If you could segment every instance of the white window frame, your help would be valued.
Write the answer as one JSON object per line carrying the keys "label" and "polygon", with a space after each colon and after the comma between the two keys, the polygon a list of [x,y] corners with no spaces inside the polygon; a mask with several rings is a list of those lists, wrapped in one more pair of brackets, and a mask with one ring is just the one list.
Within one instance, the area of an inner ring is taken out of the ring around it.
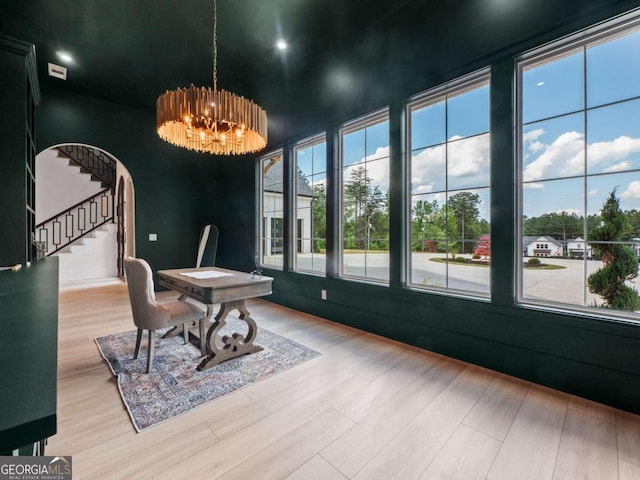
{"label": "white window frame", "polygon": [[[294,192],[293,209],[295,220],[293,223],[293,240],[294,244],[293,253],[293,270],[300,273],[321,276],[326,276],[326,257],[325,260],[325,268],[323,272],[311,269],[299,268],[298,261],[297,243],[300,236],[300,232],[298,232],[298,211],[297,178],[294,177]],[[293,175],[297,177],[298,153],[299,150],[312,147],[319,144],[324,143],[326,148],[326,133],[322,132],[302,140],[296,143],[293,148],[293,155],[294,171]],[[327,167],[327,159],[325,155],[324,162],[324,169],[325,177],[328,178],[329,174]],[[311,248],[313,251],[313,243],[315,238],[312,234],[311,239]],[[313,226],[313,203],[311,209],[311,221]],[[325,224],[326,222],[326,209],[325,211]],[[313,228],[311,225],[311,231],[313,234]],[[326,235],[325,242],[326,244]]]}
{"label": "white window frame", "polygon": [[[407,190],[409,197],[406,214],[406,239],[405,248],[407,287],[411,289],[467,298],[489,300],[491,295],[490,284],[487,293],[470,290],[458,289],[446,286],[424,285],[412,282],[412,198],[411,184],[412,180],[412,159],[411,138],[412,112],[447,99],[450,96],[456,96],[484,85],[491,87],[491,67],[486,67],[415,95],[408,99],[405,110],[405,154],[407,169]],[[489,128],[487,132],[467,137],[464,139],[488,134],[491,143],[491,126],[489,121]],[[478,187],[470,187],[466,189],[455,189],[451,191],[464,191],[473,190]],[[491,183],[484,187],[488,189],[491,202]],[[449,262],[446,262],[446,276],[449,277]],[[444,192],[448,197],[450,190],[446,184]],[[445,138],[444,145],[449,145],[449,140]],[[446,170],[449,166],[445,166],[445,178],[448,177]],[[487,268],[491,268],[490,264]]]}
{"label": "white window frame", "polygon": [[[265,242],[271,238],[264,230],[264,204],[263,200],[264,192],[264,180],[263,168],[264,162],[270,159],[280,157],[279,162],[283,162],[283,149],[277,149],[259,157],[256,165],[257,189],[259,193],[257,201],[256,231],[258,232],[256,250],[257,254],[256,263],[263,267],[279,270],[283,270],[284,266],[272,263],[264,263],[265,251],[264,246]],[[286,214],[286,205],[284,205],[284,191],[283,193],[283,203],[282,207],[283,215]],[[284,236],[287,232],[283,232],[283,243],[284,241]],[[283,189],[285,187],[283,182]]]}
{"label": "white window frame", "polygon": [[[389,285],[389,277],[387,280],[377,279],[373,277],[353,275],[344,273],[344,230],[343,223],[345,202],[344,201],[344,183],[345,179],[343,178],[344,164],[343,139],[345,135],[349,134],[386,121],[390,122],[389,108],[385,107],[357,118],[351,120],[342,124],[338,130],[336,150],[337,152],[338,185],[340,185],[338,207],[336,212],[339,219],[338,226],[338,241],[336,251],[339,266],[338,271],[338,276],[345,279],[383,285]],[[391,138],[389,134],[389,142]],[[388,173],[390,178],[390,170]],[[390,251],[388,255],[390,259]]]}
{"label": "white window frame", "polygon": [[[515,144],[516,172],[516,245],[522,245],[523,233],[523,193],[524,189],[523,168],[523,113],[522,102],[523,98],[522,83],[523,73],[527,67],[546,64],[570,52],[583,50],[590,46],[613,40],[639,28],[640,24],[640,10],[634,11],[600,23],[594,26],[567,36],[520,55],[514,59],[515,111],[514,131],[516,140]],[[627,322],[638,325],[640,318],[632,312],[628,312],[566,303],[550,300],[540,300],[524,296],[524,263],[519,249],[514,249],[515,253],[514,263],[516,274],[516,304],[522,307],[561,313],[579,314],[596,318],[600,320],[607,320]],[[588,111],[602,106],[588,107],[585,103],[580,110],[567,112],[549,117],[554,118],[579,112],[586,115]],[[588,177],[603,175],[599,173],[591,174],[585,169],[584,173],[574,178],[583,178],[586,183]],[[586,207],[586,192],[583,200],[585,221],[588,214]],[[586,220],[582,237],[586,238],[587,225]],[[587,150],[586,135],[585,131],[585,156]],[[585,255],[588,248],[588,241],[585,245]],[[538,122],[546,119],[542,118],[534,121]],[[583,275],[587,275],[586,266]],[[583,72],[583,82],[586,82]]]}

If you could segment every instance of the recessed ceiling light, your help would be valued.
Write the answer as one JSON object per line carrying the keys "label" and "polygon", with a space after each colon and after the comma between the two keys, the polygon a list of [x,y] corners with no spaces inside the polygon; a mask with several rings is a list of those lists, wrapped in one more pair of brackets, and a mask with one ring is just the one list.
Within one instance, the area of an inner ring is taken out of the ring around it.
{"label": "recessed ceiling light", "polygon": [[278,39],[276,42],[276,47],[277,49],[282,51],[287,49],[288,47],[286,40],[282,39]]}
{"label": "recessed ceiling light", "polygon": [[59,60],[65,63],[69,64],[74,62],[72,55],[65,51],[57,51],[56,54]]}

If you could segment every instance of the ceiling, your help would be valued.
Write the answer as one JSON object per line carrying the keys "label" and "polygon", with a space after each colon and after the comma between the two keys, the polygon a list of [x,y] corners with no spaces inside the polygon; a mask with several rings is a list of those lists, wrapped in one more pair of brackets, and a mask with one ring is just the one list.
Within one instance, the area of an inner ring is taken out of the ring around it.
{"label": "ceiling", "polygon": [[[218,0],[218,86],[253,100],[268,111],[270,144],[285,138],[313,115],[325,123],[355,111],[384,105],[398,86],[415,93],[425,88],[424,77],[437,81],[437,75],[481,59],[490,53],[553,26],[554,18],[578,17],[587,9],[614,1],[608,0],[539,0],[535,2],[514,0]],[[213,0],[3,0],[0,9],[0,33],[35,44],[41,86],[52,85],[148,111],[155,111],[155,99],[165,91],[191,85],[212,87]],[[47,62],[63,64],[55,55],[58,50],[68,51],[76,61],[68,66],[67,81],[47,77]],[[290,46],[284,53],[277,50],[274,41],[281,36]]]}
{"label": "ceiling", "polygon": [[[3,0],[0,18],[0,33],[35,44],[40,82],[53,84],[85,94],[143,109],[155,109],[156,98],[165,91],[191,85],[212,87],[213,0],[207,0],[55,0]],[[291,91],[306,90],[304,78],[310,78],[329,63],[343,57],[344,49],[358,42],[366,32],[393,16],[409,2],[405,0],[218,0],[218,87],[250,98],[270,112],[284,112],[291,101]],[[51,79],[46,74],[48,61],[68,67],[68,80]],[[55,56],[58,50],[69,51],[75,62],[67,65]],[[287,40],[289,47],[284,53],[275,49],[275,43],[279,36]],[[294,99],[309,94],[301,91],[293,94]]]}

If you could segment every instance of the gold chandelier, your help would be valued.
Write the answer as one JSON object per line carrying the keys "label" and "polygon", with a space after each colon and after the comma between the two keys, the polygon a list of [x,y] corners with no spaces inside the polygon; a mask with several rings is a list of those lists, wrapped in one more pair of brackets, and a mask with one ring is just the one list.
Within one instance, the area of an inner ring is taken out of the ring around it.
{"label": "gold chandelier", "polygon": [[256,152],[263,149],[267,142],[267,116],[265,110],[253,102],[245,98],[224,90],[217,90],[217,6],[214,0],[213,45],[213,88],[192,86],[166,92],[157,99],[157,130],[160,137],[171,144],[192,150],[219,155],[242,154]]}

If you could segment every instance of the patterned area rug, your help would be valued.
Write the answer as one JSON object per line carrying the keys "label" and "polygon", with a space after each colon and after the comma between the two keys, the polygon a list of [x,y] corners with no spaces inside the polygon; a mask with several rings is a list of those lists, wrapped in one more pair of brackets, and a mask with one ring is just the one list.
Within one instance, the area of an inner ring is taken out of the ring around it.
{"label": "patterned area rug", "polygon": [[[96,342],[101,354],[118,380],[119,390],[135,428],[138,432],[192,409],[206,402],[273,375],[320,355],[315,351],[262,328],[258,328],[255,344],[264,347],[262,351],[232,359],[201,372],[197,371],[196,367],[202,358],[196,337],[194,343],[184,345],[182,335],[173,338],[161,339],[162,332],[157,331],[153,363],[150,374],[145,374],[147,357],[147,332],[143,337],[140,354],[137,360],[133,360],[136,332],[132,331],[97,338]],[[246,324],[236,318],[228,317],[222,333],[246,332]]]}

